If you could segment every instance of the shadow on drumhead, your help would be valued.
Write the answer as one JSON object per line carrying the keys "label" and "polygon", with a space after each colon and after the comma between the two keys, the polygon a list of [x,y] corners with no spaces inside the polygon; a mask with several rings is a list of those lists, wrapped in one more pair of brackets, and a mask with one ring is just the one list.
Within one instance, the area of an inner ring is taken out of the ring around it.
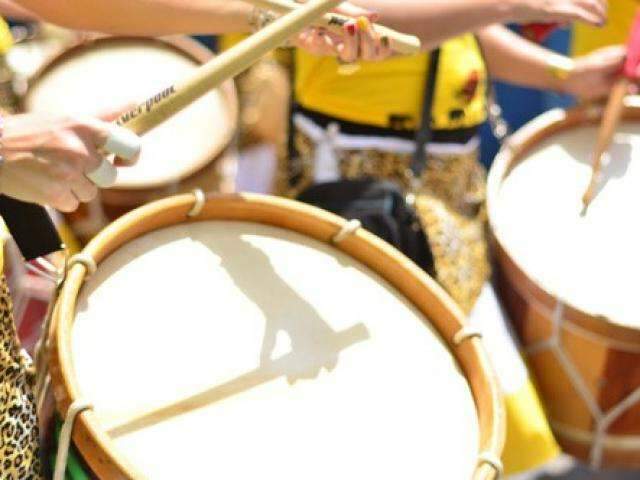
{"label": "shadow on drumhead", "polygon": [[[189,411],[208,406],[262,385],[284,376],[290,385],[301,379],[315,379],[324,367],[329,373],[338,365],[340,352],[371,337],[366,326],[361,322],[341,331],[335,331],[310,302],[301,296],[275,269],[268,255],[242,236],[229,236],[209,237],[206,242],[193,238],[191,239],[210,250],[221,259],[220,267],[226,272],[238,291],[260,310],[265,320],[265,328],[257,368],[200,392],[150,411],[120,419],[107,430],[113,439],[159,423]],[[280,352],[277,340],[282,332],[290,339],[289,352]]]}
{"label": "shadow on drumhead", "polygon": [[[600,176],[594,196],[597,196],[605,187],[609,180],[624,177],[627,172],[630,163],[632,159],[633,147],[629,139],[625,139],[625,135],[621,134],[615,137],[607,152],[603,157],[602,162],[602,167],[600,172]],[[570,151],[565,148],[566,155],[574,158],[581,163],[586,164],[591,167],[593,163],[592,154],[584,155],[580,152]],[[589,145],[588,152],[591,152],[593,146]]]}
{"label": "shadow on drumhead", "polygon": [[[328,371],[333,370],[337,365],[340,352],[352,345],[369,337],[366,327],[361,323],[343,332],[335,332],[311,303],[297,293],[276,271],[267,254],[243,238],[226,238],[217,240],[214,248],[211,244],[206,246],[222,259],[222,266],[232,279],[239,291],[261,311],[265,319],[265,328],[260,355],[260,367],[267,373],[285,375],[291,384],[300,379],[309,379],[317,377],[323,367]],[[279,333],[285,333],[290,341],[290,352],[278,358],[276,349]],[[315,275],[311,270],[308,275]]]}

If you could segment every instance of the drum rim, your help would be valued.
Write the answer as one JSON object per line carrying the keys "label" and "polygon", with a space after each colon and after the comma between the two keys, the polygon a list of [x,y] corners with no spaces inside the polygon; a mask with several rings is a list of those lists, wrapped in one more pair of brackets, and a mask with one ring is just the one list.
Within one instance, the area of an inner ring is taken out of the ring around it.
{"label": "drum rim", "polygon": [[[127,41],[161,45],[172,49],[201,65],[215,57],[215,53],[195,40],[185,36],[179,35],[160,37],[131,36],[127,35],[110,35],[98,33],[92,33],[82,39],[64,46],[62,50],[55,53],[46,60],[29,80],[27,92],[19,100],[19,108],[20,112],[26,112],[26,102],[33,87],[56,65],[79,50],[96,45]],[[198,173],[220,157],[231,145],[235,138],[239,117],[239,107],[237,93],[233,79],[228,79],[217,88],[220,92],[228,122],[223,123],[221,139],[205,156],[171,179],[152,182],[134,181],[128,181],[112,186],[107,190],[120,191],[150,191],[182,181]]]}
{"label": "drum rim", "polygon": [[[425,316],[429,318],[463,371],[474,398],[480,431],[478,453],[499,460],[503,449],[505,434],[505,417],[503,401],[496,377],[480,338],[472,337],[455,347],[453,338],[466,324],[464,315],[449,296],[421,269],[394,248],[362,228],[334,247],[361,262],[388,282]],[[193,194],[182,194],[154,202],[128,213],[107,227],[86,246],[82,253],[92,256],[98,264],[112,252],[131,240],[152,231],[180,223],[214,220],[249,221],[283,228],[326,243],[331,243],[332,238],[346,226],[347,221],[335,215],[296,201],[256,194],[208,194],[202,212],[195,219],[187,216],[194,203]],[[86,274],[86,268],[78,264],[71,267],[55,306],[50,369],[58,411],[64,414],[78,397],[78,386],[74,375],[71,354],[71,332],[75,314],[75,303]],[[79,415],[72,438],[88,464],[100,477],[117,479],[137,479],[136,470],[113,446],[112,442],[100,428],[94,413],[87,411]],[[472,478],[479,480],[498,478],[496,470],[488,464],[480,462]]]}
{"label": "drum rim", "polygon": [[[528,303],[534,302],[543,307],[548,312],[553,312],[558,303],[558,297],[529,275],[506,245],[497,225],[499,202],[499,193],[503,182],[515,166],[522,161],[529,152],[543,141],[556,134],[570,130],[574,127],[598,124],[602,115],[602,106],[586,105],[567,109],[553,109],[535,118],[509,137],[498,153],[489,171],[487,185],[487,208],[489,227],[496,257],[504,274],[515,285],[522,285],[518,292],[525,295]],[[565,320],[590,333],[607,338],[620,345],[621,349],[628,348],[637,350],[637,345],[640,341],[640,329],[614,322],[606,316],[588,312],[563,298]],[[625,99],[624,120],[640,120],[640,97],[630,96]]]}

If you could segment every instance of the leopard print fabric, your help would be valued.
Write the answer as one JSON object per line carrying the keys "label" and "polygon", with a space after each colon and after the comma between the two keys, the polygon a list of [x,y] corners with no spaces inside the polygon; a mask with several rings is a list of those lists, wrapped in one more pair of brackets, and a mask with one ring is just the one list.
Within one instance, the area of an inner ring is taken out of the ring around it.
{"label": "leopard print fabric", "polygon": [[30,359],[21,348],[17,336],[12,313],[12,304],[9,294],[6,279],[3,274],[0,280],[0,388],[0,476],[1,480],[38,480],[42,478],[39,454],[39,435],[33,389],[35,378]]}
{"label": "leopard print fabric", "polygon": [[[470,312],[491,272],[486,235],[485,188],[485,172],[478,160],[479,151],[467,153],[429,155],[427,165],[420,182],[420,190],[415,193],[415,206],[434,256],[436,279],[466,313]],[[412,155],[372,150],[342,150],[336,153],[342,178],[355,179],[365,177],[395,181],[408,193],[411,179],[408,173]],[[276,182],[276,191],[287,196],[294,197],[310,186],[313,180],[315,146],[312,140],[297,128],[294,132],[294,150],[297,158],[290,162],[282,155]],[[296,179],[295,185],[290,186],[289,175]]]}

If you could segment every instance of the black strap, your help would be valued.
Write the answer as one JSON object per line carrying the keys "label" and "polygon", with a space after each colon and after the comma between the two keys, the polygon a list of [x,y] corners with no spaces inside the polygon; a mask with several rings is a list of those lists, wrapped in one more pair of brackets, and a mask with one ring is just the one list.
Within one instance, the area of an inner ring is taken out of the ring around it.
{"label": "black strap", "polygon": [[63,248],[62,242],[46,209],[38,205],[24,202],[0,194],[0,213],[22,254],[27,261],[55,252]]}
{"label": "black strap", "polygon": [[411,165],[411,169],[415,178],[420,177],[426,165],[427,158],[425,148],[432,139],[433,130],[431,127],[432,113],[435,95],[437,75],[440,58],[440,48],[437,48],[430,54],[429,59],[428,73],[425,86],[423,105],[421,116],[421,124],[415,135],[415,149],[413,159]]}

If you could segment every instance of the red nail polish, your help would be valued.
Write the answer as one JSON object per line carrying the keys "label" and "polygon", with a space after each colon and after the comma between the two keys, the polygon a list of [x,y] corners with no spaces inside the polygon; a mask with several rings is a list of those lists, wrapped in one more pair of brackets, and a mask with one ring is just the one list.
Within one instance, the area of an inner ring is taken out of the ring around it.
{"label": "red nail polish", "polygon": [[351,23],[346,26],[349,35],[354,36],[356,33],[356,25],[352,23]]}

